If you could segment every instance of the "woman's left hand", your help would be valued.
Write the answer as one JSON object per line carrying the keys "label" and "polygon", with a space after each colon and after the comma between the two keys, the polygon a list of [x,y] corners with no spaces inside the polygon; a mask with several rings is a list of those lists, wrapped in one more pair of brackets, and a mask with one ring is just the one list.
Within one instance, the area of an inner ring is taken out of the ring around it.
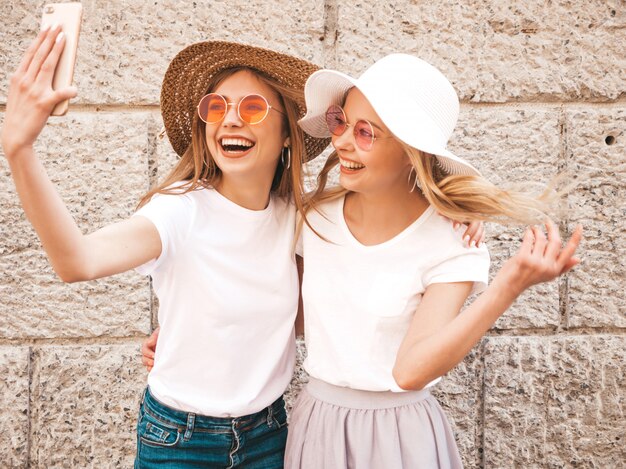
{"label": "woman's left hand", "polygon": [[504,264],[494,279],[493,284],[502,282],[506,289],[512,288],[514,293],[518,295],[524,290],[535,284],[550,281],[567,272],[580,263],[580,259],[574,256],[582,238],[582,226],[577,226],[567,243],[563,247],[557,226],[552,221],[548,219],[545,224],[547,235],[537,226],[527,228],[519,251]]}

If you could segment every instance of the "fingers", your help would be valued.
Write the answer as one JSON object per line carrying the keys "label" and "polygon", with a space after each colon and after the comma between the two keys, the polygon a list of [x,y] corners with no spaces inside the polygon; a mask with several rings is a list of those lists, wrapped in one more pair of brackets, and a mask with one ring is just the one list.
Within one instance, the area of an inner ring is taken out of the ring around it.
{"label": "fingers", "polygon": [[475,247],[479,247],[484,240],[485,236],[485,226],[484,222],[477,222],[478,224],[476,231],[473,237]]}
{"label": "fingers", "polygon": [[52,48],[43,63],[37,77],[48,83],[52,83],[53,76],[61,54],[65,45],[65,33],[60,32],[54,41]]}
{"label": "fingers", "polygon": [[534,237],[534,233],[532,228],[528,227],[525,231],[522,240],[522,244],[519,250],[519,254],[522,256],[530,256],[532,253],[535,238]]}
{"label": "fingers", "polygon": [[483,223],[479,221],[472,221],[469,225],[464,234],[464,239],[467,243],[468,247],[477,246],[479,245],[480,240],[482,233],[482,229]]}
{"label": "fingers", "polygon": [[71,99],[77,96],[78,92],[76,87],[72,86],[64,88],[55,91],[53,97],[53,101],[56,103],[64,101],[68,99]]}
{"label": "fingers", "polygon": [[561,239],[559,233],[558,227],[553,223],[551,219],[547,219],[545,224],[547,232],[548,243],[546,248],[545,255],[548,260],[556,260],[558,255],[561,248]]}
{"label": "fingers", "polygon": [[29,67],[36,52],[45,38],[49,29],[50,29],[50,25],[46,25],[40,32],[30,45],[26,51],[15,73],[20,75],[25,74]]}
{"label": "fingers", "polygon": [[577,257],[571,257],[567,262],[563,268],[559,273],[559,275],[562,275],[568,272],[573,268],[579,264],[581,263],[581,259]]}
{"label": "fingers", "polygon": [[[557,260],[557,265],[560,271],[568,271],[580,262],[580,260],[573,257],[582,239],[582,226],[578,225],[575,229],[572,235],[564,247],[558,255]],[[573,261],[579,261],[572,264]]]}
{"label": "fingers", "polygon": [[485,239],[486,235],[486,231],[485,224],[483,223],[481,223],[480,234],[479,245],[483,243]]}
{"label": "fingers", "polygon": [[43,64],[53,47],[57,36],[60,31],[60,25],[55,25],[47,31],[43,40],[35,52],[33,57],[25,73],[25,80],[32,83],[36,78]]}
{"label": "fingers", "polygon": [[154,365],[155,352],[159,331],[158,327],[147,339],[143,341],[141,348],[142,358],[142,363],[147,369],[147,371],[151,371]]}
{"label": "fingers", "polygon": [[158,341],[158,337],[160,329],[156,328],[153,332],[147,339],[143,341],[141,349],[142,355],[150,358],[154,358],[155,354],[156,346]]}
{"label": "fingers", "polygon": [[150,343],[150,339],[148,339],[143,342],[141,347],[142,359],[154,359],[155,353],[155,348],[153,343]]}
{"label": "fingers", "polygon": [[543,258],[544,256],[547,243],[547,239],[541,228],[537,226],[533,226],[532,229],[534,237],[534,245],[532,249],[532,256],[538,259]]}
{"label": "fingers", "polygon": [[154,360],[146,357],[144,356],[142,356],[142,364],[146,367],[148,371],[151,371],[154,365]]}

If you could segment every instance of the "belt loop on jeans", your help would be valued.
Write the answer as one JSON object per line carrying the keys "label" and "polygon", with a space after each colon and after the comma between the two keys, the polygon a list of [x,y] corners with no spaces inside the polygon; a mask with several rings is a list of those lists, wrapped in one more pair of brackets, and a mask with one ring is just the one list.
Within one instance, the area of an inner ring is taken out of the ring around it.
{"label": "belt loop on jeans", "polygon": [[270,406],[268,406],[267,424],[270,428],[272,426],[273,422],[273,408],[271,404]]}
{"label": "belt loop on jeans", "polygon": [[142,395],[141,399],[140,406],[143,406],[145,400],[146,394],[148,390],[148,387],[146,387],[143,392]]}
{"label": "belt loop on jeans", "polygon": [[187,423],[185,432],[183,437],[184,441],[189,441],[193,433],[195,421],[195,416],[197,416],[193,413],[189,413],[187,419]]}

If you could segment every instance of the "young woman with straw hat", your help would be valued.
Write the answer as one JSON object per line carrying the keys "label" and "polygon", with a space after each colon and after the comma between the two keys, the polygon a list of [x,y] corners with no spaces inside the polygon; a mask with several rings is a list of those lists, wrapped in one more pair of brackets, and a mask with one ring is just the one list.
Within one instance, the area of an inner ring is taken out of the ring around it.
{"label": "young woman with straw hat", "polygon": [[[304,258],[303,296],[307,355],[304,366],[311,380],[298,399],[292,412],[286,454],[287,469],[386,468],[458,468],[462,466],[455,440],[442,409],[428,391],[448,371],[458,364],[520,293],[533,284],[549,281],[568,271],[580,261],[573,256],[581,238],[580,226],[562,248],[558,230],[549,219],[545,222],[547,237],[537,225],[526,230],[519,252],[507,261],[487,288],[489,257],[486,247],[464,247],[461,234],[444,215],[453,219],[475,219],[525,222],[544,221],[548,208],[547,197],[536,199],[513,192],[504,192],[486,181],[471,164],[446,149],[459,112],[459,101],[451,84],[436,68],[411,55],[393,54],[376,62],[358,80],[330,69],[314,72],[305,86],[307,114],[299,123],[306,132],[317,138],[331,137],[335,151],[320,174],[319,186],[304,208],[309,224],[303,225],[298,251]],[[326,189],[327,173],[339,164],[341,188]],[[459,315],[468,294],[484,290],[481,296]]]}
{"label": "young woman with straw hat", "polygon": [[75,88],[52,90],[52,75],[64,44],[58,28],[52,28],[39,35],[27,51],[11,80],[2,134],[2,144],[23,208],[38,234],[55,271],[66,282],[90,280],[133,269],[150,276],[160,301],[159,318],[161,329],[156,365],[150,374],[140,411],[137,429],[137,467],[195,467],[212,464],[217,467],[282,468],[286,430],[286,418],[282,394],[291,379],[295,358],[294,325],[298,301],[298,276],[293,250],[296,205],[301,206],[301,163],[318,155],[328,145],[328,138],[305,137],[296,122],[304,114],[303,83],[317,67],[307,61],[259,48],[224,42],[203,42],[187,47],[173,59],[164,77],[160,106],[167,134],[180,160],[168,177],[142,199],[139,210],[130,218],[87,235],[81,233],[32,148],[56,103],[76,95]]}

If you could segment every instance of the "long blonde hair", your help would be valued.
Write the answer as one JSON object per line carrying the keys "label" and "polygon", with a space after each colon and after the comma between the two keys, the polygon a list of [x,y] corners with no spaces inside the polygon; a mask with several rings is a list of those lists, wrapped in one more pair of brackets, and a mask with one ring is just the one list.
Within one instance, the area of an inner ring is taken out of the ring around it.
{"label": "long blonde hair", "polygon": [[417,185],[428,202],[441,214],[451,219],[464,222],[476,220],[496,222],[506,224],[516,223],[529,224],[541,222],[548,216],[556,214],[558,197],[555,187],[557,178],[544,187],[542,193],[536,196],[516,189],[502,189],[481,176],[450,175],[443,170],[436,157],[404,144],[404,149],[413,166],[416,176],[413,184]]}
{"label": "long blonde hair", "polygon": [[[289,168],[285,168],[281,160],[279,162],[270,191],[280,197],[288,199],[293,197],[298,210],[303,211],[302,195],[303,191],[302,172],[302,160],[305,149],[304,140],[304,134],[297,124],[299,116],[297,102],[303,101],[303,90],[288,87],[257,70],[246,67],[233,67],[217,73],[211,80],[207,89],[207,93],[218,87],[224,80],[238,72],[244,70],[250,71],[263,83],[267,85],[276,92],[285,110],[284,124],[290,139],[291,164]],[[195,112],[192,122],[191,143],[171,172],[158,184],[147,192],[140,200],[138,209],[147,203],[156,193],[169,194],[180,194],[195,190],[201,187],[214,187],[221,177],[221,172],[209,150],[206,141],[206,125]],[[177,182],[184,182],[174,187],[170,187]]]}
{"label": "long blonde hair", "polygon": [[[441,214],[456,221],[467,222],[476,220],[491,221],[505,224],[516,223],[527,224],[540,222],[547,216],[555,214],[557,210],[558,195],[554,187],[556,180],[547,186],[539,196],[533,196],[518,190],[503,190],[481,176],[464,176],[447,174],[434,156],[423,152],[400,142],[412,165],[411,177],[407,183],[407,190],[419,190],[431,205]],[[304,221],[308,223],[305,215],[311,210],[317,210],[320,205],[344,196],[350,191],[340,186],[326,188],[330,172],[340,163],[337,153],[333,152],[318,175],[316,189],[306,197],[304,205]]]}

